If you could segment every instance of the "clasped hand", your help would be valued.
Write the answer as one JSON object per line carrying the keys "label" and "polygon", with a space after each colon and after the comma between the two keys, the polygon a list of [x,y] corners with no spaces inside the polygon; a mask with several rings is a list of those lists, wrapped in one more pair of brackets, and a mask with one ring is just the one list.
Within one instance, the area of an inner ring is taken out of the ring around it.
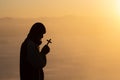
{"label": "clasped hand", "polygon": [[50,49],[48,45],[46,45],[42,48],[41,53],[46,54],[48,54],[50,51]]}

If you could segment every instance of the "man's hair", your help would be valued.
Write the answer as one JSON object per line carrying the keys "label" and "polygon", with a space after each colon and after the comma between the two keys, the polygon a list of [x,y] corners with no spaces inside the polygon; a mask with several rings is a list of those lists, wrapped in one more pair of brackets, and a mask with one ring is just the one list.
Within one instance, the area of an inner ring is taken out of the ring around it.
{"label": "man's hair", "polygon": [[42,34],[46,33],[46,31],[45,27],[42,23],[38,22],[34,24],[33,25],[30,30],[28,36],[28,38],[33,39],[38,38],[36,37]]}

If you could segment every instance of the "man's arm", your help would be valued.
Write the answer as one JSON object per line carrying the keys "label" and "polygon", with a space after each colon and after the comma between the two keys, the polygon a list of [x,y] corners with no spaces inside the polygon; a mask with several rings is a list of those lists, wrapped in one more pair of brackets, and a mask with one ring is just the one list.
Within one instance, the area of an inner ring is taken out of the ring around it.
{"label": "man's arm", "polygon": [[30,44],[29,46],[28,44],[27,50],[28,54],[27,52],[27,58],[29,63],[33,65],[32,66],[37,68],[41,68],[45,67],[46,63],[46,54],[41,53],[43,52],[38,53],[40,52],[35,48],[35,46]]}

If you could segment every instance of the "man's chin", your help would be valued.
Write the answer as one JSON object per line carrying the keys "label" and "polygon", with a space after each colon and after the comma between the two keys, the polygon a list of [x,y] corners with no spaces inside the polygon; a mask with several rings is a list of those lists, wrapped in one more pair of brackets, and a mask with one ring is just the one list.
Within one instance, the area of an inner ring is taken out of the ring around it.
{"label": "man's chin", "polygon": [[37,41],[37,43],[36,43],[38,46],[42,44],[42,41]]}

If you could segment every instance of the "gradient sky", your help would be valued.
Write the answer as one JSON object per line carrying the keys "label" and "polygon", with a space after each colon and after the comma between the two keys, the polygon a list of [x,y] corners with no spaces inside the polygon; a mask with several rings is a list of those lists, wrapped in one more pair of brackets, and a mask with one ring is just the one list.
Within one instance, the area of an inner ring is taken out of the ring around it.
{"label": "gradient sky", "polygon": [[[47,39],[51,38],[53,43],[51,44],[50,45],[51,51],[47,58],[49,60],[45,69],[47,74],[45,74],[45,80],[101,80],[120,80],[120,4],[120,0],[0,0],[0,18],[3,17],[28,18],[32,18],[32,19],[0,19],[0,80],[19,80],[19,57],[20,45],[28,33],[29,30],[33,23],[39,21],[44,23],[47,29],[47,34],[45,34],[42,45],[46,44],[46,39]],[[57,18],[37,18],[38,17],[52,17],[67,16],[65,15],[86,16],[103,16],[98,18],[97,17],[93,18],[86,17],[80,18],[82,17],[75,17],[71,18],[67,17]],[[112,16],[113,18],[106,18],[106,16]],[[119,18],[119,19],[115,18],[114,17],[114,16]],[[37,19],[33,19],[34,16]],[[39,47],[42,48],[42,46]]]}
{"label": "gradient sky", "polygon": [[51,16],[60,16],[69,15],[86,16],[111,16],[120,15],[120,0],[0,0],[0,17],[38,17],[45,16],[43,17],[48,16],[48,17]]}

